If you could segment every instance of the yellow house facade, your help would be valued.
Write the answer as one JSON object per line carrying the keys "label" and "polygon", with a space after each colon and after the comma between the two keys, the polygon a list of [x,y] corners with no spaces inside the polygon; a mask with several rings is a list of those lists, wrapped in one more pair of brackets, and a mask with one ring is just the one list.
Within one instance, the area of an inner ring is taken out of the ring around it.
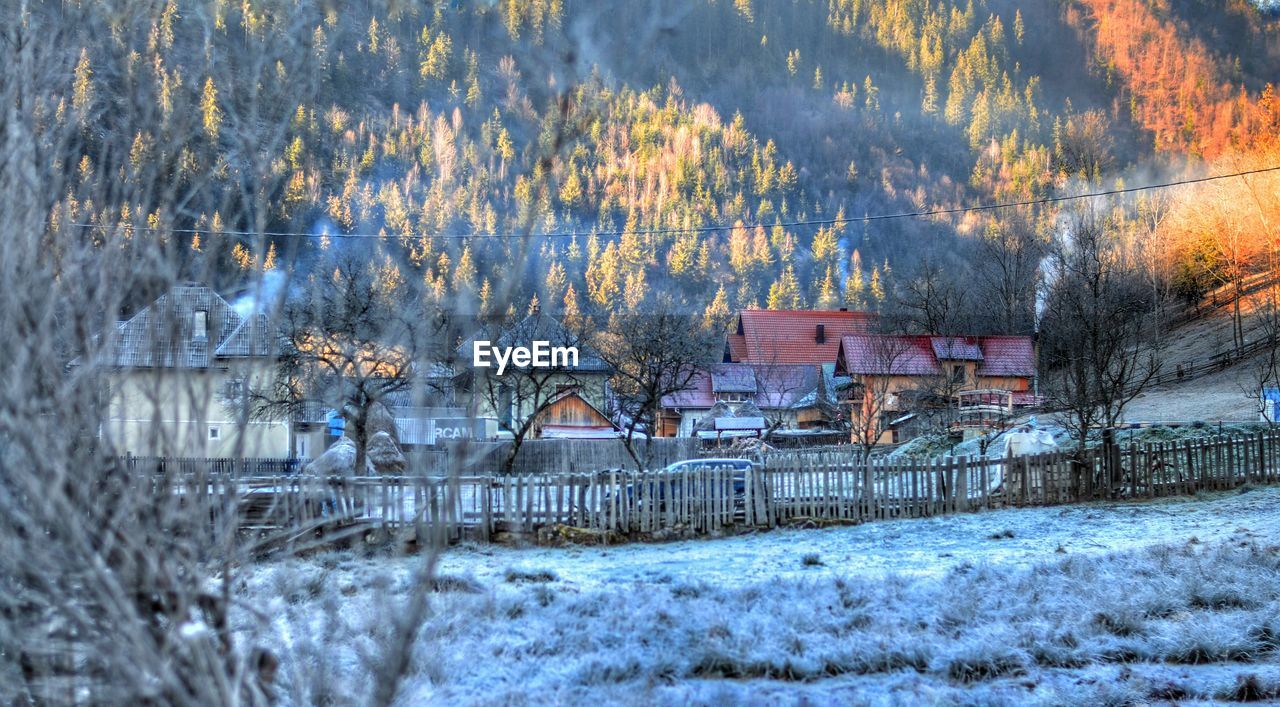
{"label": "yellow house facade", "polygon": [[266,317],[260,313],[243,317],[209,287],[194,284],[177,287],[117,326],[107,343],[105,415],[98,432],[103,443],[120,455],[171,457],[254,458],[291,456],[290,421],[249,420],[243,394],[250,386],[265,383],[274,373],[271,338]]}

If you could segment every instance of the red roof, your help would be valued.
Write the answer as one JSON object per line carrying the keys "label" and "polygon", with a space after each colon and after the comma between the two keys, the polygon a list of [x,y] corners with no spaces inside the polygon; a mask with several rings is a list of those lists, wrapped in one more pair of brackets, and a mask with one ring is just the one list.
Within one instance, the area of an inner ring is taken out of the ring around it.
{"label": "red roof", "polygon": [[663,397],[662,407],[666,409],[693,408],[710,408],[715,404],[719,393],[740,393],[760,407],[766,409],[789,408],[817,388],[821,372],[820,367],[805,365],[756,366],[748,364],[721,364],[696,374],[685,390]]}
{"label": "red roof", "polygon": [[839,349],[840,359],[837,363],[837,374],[843,372],[860,375],[882,375],[927,376],[940,375],[942,371],[935,356],[931,336],[884,335],[878,334],[854,334],[843,337]]}
{"label": "red roof", "polygon": [[953,360],[978,360],[977,375],[992,377],[1031,377],[1035,375],[1035,356],[1032,338],[1023,336],[992,336],[953,338],[901,335],[855,334],[842,337],[836,371],[864,375],[932,376],[941,374],[940,355]]}
{"label": "red roof", "polygon": [[968,361],[982,361],[984,357],[976,337],[950,337],[934,336],[931,340],[934,355],[939,360]]}
{"label": "red roof", "polygon": [[[804,364],[817,365],[834,362],[842,336],[867,332],[875,320],[875,315],[867,312],[828,310],[745,310],[739,313],[736,331],[726,338],[726,363],[781,364]],[[819,342],[818,326],[822,326],[822,341]]]}
{"label": "red roof", "polygon": [[1030,336],[987,336],[979,338],[984,357],[977,369],[977,374],[983,376],[1034,377],[1036,370],[1035,346]]}

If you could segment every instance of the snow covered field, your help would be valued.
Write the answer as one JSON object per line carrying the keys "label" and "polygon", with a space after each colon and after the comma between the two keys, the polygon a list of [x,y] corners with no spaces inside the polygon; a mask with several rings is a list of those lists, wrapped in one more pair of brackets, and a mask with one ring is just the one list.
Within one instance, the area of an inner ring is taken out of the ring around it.
{"label": "snow covered field", "polygon": [[[400,694],[403,704],[686,703],[1046,704],[1191,702],[1280,695],[1280,488],[1263,488],[1183,499],[1016,510],[818,530],[788,530],[727,538],[599,548],[509,548],[465,544],[446,553]],[[241,614],[243,632],[281,658],[278,686],[287,703],[360,703],[370,692],[371,668],[387,645],[421,560],[346,552],[275,563],[250,570],[241,594],[261,615]]]}

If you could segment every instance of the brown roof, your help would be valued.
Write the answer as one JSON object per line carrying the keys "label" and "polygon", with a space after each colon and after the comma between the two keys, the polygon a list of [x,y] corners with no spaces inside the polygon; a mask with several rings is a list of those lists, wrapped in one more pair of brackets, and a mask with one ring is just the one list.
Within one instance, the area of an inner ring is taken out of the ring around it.
{"label": "brown roof", "polygon": [[[727,337],[724,363],[781,364],[801,364],[819,365],[835,361],[841,337],[868,331],[875,320],[873,313],[839,310],[745,310],[739,313],[736,330]],[[819,342],[819,326],[823,332]]]}

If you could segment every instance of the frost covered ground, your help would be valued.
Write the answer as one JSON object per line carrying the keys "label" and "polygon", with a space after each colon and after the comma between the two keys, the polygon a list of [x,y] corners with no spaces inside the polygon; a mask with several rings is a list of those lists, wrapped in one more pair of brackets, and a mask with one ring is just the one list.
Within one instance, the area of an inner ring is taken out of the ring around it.
{"label": "frost covered ground", "polygon": [[[465,544],[446,553],[400,696],[403,704],[534,704],[608,701],[629,704],[925,703],[1050,704],[1181,702],[1280,697],[1280,487],[1183,499],[1016,510],[818,530],[787,530],[728,538],[602,548],[504,548]],[[420,559],[346,552],[264,565],[249,572],[241,593],[262,618],[239,617],[246,632],[281,658],[278,686],[287,703],[359,703],[370,689],[369,663],[376,660],[409,593]]]}

